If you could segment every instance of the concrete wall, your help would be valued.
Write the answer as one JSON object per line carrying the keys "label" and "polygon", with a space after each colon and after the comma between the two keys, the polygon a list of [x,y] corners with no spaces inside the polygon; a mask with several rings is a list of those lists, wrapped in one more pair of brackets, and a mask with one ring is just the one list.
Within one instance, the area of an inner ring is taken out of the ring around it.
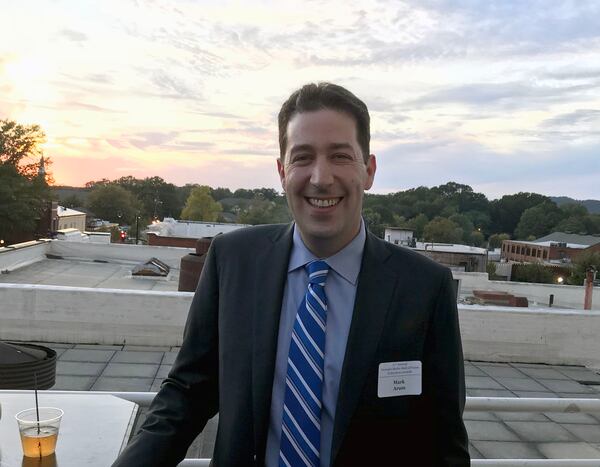
{"label": "concrete wall", "polygon": [[171,268],[175,268],[179,269],[181,258],[189,253],[195,252],[195,249],[188,248],[166,247],[157,247],[142,245],[116,244],[81,243],[58,241],[51,241],[50,246],[49,253],[67,258],[82,258],[96,260],[102,260],[114,262],[133,262],[138,263],[149,259],[155,257],[168,264]]}
{"label": "concrete wall", "polygon": [[581,365],[600,369],[600,312],[594,311],[551,310],[547,311],[531,310],[520,308],[469,306],[459,306],[460,320],[465,359],[489,361],[542,363],[553,364]]}
{"label": "concrete wall", "polygon": [[[554,306],[557,308],[570,308],[579,310],[583,310],[584,296],[585,291],[583,286],[578,286],[551,284],[538,284],[502,281],[489,281],[487,273],[465,273],[452,271],[454,278],[460,280],[460,291],[461,295],[471,295],[473,289],[496,291],[504,291],[515,295],[528,297],[531,306],[535,304],[548,305],[549,298],[550,294],[554,294]],[[600,310],[600,287],[594,287],[592,310]]]}
{"label": "concrete wall", "polygon": [[193,294],[185,292],[160,292],[33,285],[11,284],[0,284],[0,340],[11,340],[49,342],[148,345],[176,346],[181,344],[183,329]]}
{"label": "concrete wall", "polygon": [[[181,344],[183,329],[193,294],[184,292],[160,292],[7,284],[0,284],[0,339],[50,342],[150,345],[176,346]],[[461,306],[459,312],[465,357],[471,360],[583,365],[600,368],[600,311],[540,310],[484,306]]]}
{"label": "concrete wall", "polygon": [[49,248],[50,241],[33,241],[21,244],[17,244],[18,246],[14,247],[12,246],[0,249],[0,271],[11,270],[45,259],[45,256]]}

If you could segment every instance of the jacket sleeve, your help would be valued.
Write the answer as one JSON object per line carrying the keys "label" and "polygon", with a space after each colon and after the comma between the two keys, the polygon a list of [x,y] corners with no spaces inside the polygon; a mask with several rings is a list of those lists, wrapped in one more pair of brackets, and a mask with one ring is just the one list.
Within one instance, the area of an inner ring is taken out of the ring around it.
{"label": "jacket sleeve", "polygon": [[434,426],[434,443],[433,448],[436,452],[437,461],[435,465],[446,466],[470,466],[470,458],[468,450],[468,438],[462,417],[465,403],[465,388],[464,365],[456,301],[451,272],[447,270],[442,280],[429,328],[426,345],[425,377],[431,383],[433,400]]}
{"label": "jacket sleeve", "polygon": [[218,412],[218,318],[219,298],[218,275],[216,260],[218,239],[214,239],[209,250],[195,295],[190,309],[185,327],[182,347],[167,378],[150,406],[146,420],[126,448],[115,462],[112,467],[154,466],[159,467],[175,466],[184,458],[190,444],[204,427],[209,419]]}

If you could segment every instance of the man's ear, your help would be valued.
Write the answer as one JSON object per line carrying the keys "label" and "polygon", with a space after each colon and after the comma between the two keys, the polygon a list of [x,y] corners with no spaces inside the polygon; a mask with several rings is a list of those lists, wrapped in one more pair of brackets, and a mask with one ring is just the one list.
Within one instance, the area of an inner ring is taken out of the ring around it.
{"label": "man's ear", "polygon": [[374,181],[374,177],[376,172],[376,157],[374,154],[370,154],[366,166],[366,170],[367,176],[365,182],[364,189],[369,190],[372,186]]}
{"label": "man's ear", "polygon": [[281,158],[277,158],[277,169],[280,177],[280,181],[284,192],[285,192],[285,168]]}

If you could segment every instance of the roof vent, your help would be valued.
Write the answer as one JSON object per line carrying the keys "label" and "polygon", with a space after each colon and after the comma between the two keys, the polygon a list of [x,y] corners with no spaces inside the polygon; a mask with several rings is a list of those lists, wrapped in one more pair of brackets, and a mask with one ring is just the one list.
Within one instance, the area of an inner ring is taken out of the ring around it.
{"label": "roof vent", "polygon": [[132,276],[152,276],[165,277],[170,273],[170,268],[168,265],[156,258],[151,258],[151,259],[142,264],[135,266],[132,271]]}

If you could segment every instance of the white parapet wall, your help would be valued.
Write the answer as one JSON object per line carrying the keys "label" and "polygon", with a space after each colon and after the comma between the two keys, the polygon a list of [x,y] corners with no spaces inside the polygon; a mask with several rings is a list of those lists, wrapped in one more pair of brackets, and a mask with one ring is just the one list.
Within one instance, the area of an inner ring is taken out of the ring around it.
{"label": "white parapet wall", "polygon": [[[183,329],[193,294],[185,292],[160,292],[13,284],[0,283],[0,340],[78,343],[150,345],[176,346],[181,344]],[[523,309],[492,306],[473,306],[459,305],[459,316],[465,357],[472,360],[582,365],[600,369],[600,312],[592,311]]]}
{"label": "white parapet wall", "polygon": [[544,310],[535,309],[466,305],[459,305],[459,315],[465,359],[488,361],[541,363],[571,365],[582,365],[600,369],[600,311],[580,311],[560,309]]}
{"label": "white parapet wall", "polygon": [[[461,295],[471,295],[473,290],[502,291],[518,296],[523,296],[528,298],[530,305],[534,304],[547,305],[549,304],[550,295],[554,295],[554,307],[558,308],[583,309],[585,289],[583,286],[577,286],[553,284],[540,284],[504,281],[489,281],[487,273],[469,273],[453,271],[453,278],[460,280],[460,291]],[[596,310],[600,310],[600,287],[594,287],[592,309]]]}
{"label": "white parapet wall", "polygon": [[146,261],[154,256],[171,267],[179,269],[181,258],[190,253],[194,253],[196,249],[175,247],[154,246],[122,244],[114,243],[110,244],[92,243],[79,243],[53,240],[50,244],[48,253],[57,256],[63,257],[67,259],[79,259],[94,260],[114,262],[133,262],[137,263]]}
{"label": "white parapet wall", "polygon": [[176,346],[181,344],[183,329],[193,294],[188,292],[163,292],[71,287],[0,283],[0,340],[105,344],[153,345]]}
{"label": "white parapet wall", "polygon": [[0,271],[11,271],[45,259],[51,242],[48,240],[44,240],[40,241],[33,241],[19,244],[3,248],[0,248]]}

